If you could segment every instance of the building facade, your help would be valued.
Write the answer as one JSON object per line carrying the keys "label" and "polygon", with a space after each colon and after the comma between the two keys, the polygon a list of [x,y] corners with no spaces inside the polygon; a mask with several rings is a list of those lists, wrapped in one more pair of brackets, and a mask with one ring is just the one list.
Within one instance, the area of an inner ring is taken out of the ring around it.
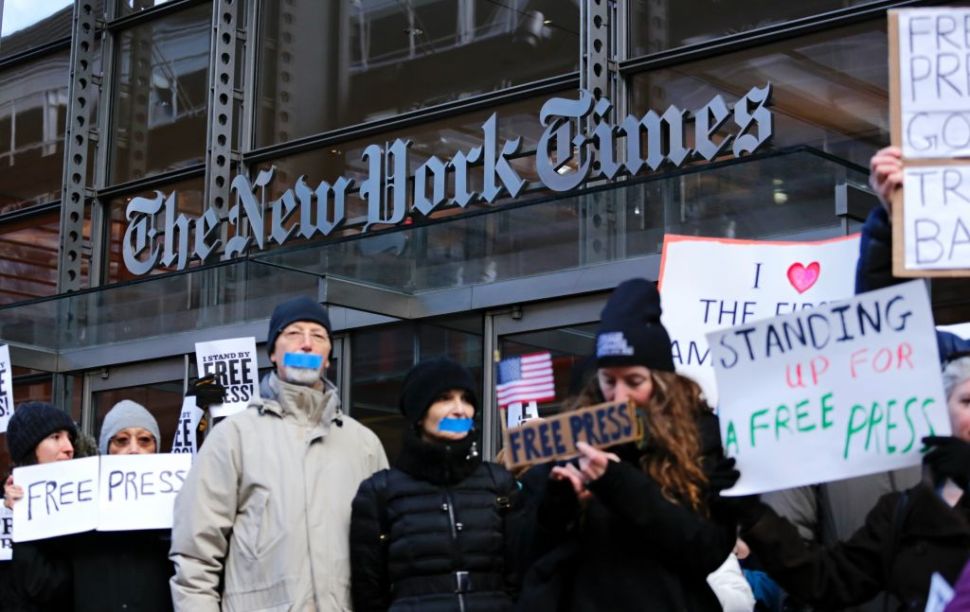
{"label": "building facade", "polygon": [[[499,445],[493,365],[499,358],[546,350],[554,356],[557,400],[541,406],[550,411],[567,395],[572,370],[592,351],[595,323],[609,290],[625,277],[657,277],[665,233],[775,240],[821,239],[854,232],[874,201],[866,186],[868,157],[889,141],[886,10],[933,4],[919,1],[819,0],[808,2],[693,0],[79,0],[21,22],[8,0],[0,40],[0,340],[11,347],[15,400],[46,399],[68,408],[91,434],[114,402],[129,397],[149,407],[171,441],[187,381],[195,375],[194,342],[251,335],[262,341],[273,305],[298,294],[313,295],[330,307],[335,329],[332,377],[350,414],[375,429],[393,455],[403,422],[397,412],[397,389],[407,369],[423,357],[446,354],[468,365],[483,383],[482,433],[490,454]],[[970,294],[960,280],[931,284],[938,323],[970,321]]]}

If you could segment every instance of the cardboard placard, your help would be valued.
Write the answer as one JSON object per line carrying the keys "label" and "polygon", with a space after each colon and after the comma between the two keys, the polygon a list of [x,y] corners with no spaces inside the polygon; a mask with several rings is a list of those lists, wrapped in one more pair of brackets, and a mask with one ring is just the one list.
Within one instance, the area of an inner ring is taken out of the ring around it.
{"label": "cardboard placard", "polygon": [[903,150],[904,186],[893,198],[893,274],[902,277],[927,276],[970,276],[970,159],[970,97],[970,84],[965,77],[970,66],[970,37],[959,34],[970,21],[970,9],[951,7],[889,10],[890,122],[892,144]]}
{"label": "cardboard placard", "polygon": [[662,321],[670,336],[675,367],[679,373],[691,378],[700,384],[710,405],[717,406],[718,397],[713,368],[705,333],[719,329],[809,308],[835,300],[851,297],[854,293],[855,265],[859,248],[859,235],[814,242],[772,242],[668,235],[664,241],[659,283],[663,308]]}
{"label": "cardboard placard", "polygon": [[504,429],[505,464],[508,469],[560,460],[565,460],[580,455],[575,445],[579,440],[599,449],[643,438],[635,406],[626,402],[609,402],[545,418],[528,420],[519,427]]}
{"label": "cardboard placard", "polygon": [[255,338],[249,337],[196,343],[196,360],[199,377],[214,374],[219,382],[226,388],[224,403],[210,406],[209,411],[213,417],[225,417],[245,409],[251,400],[258,397],[258,369]]}
{"label": "cardboard placard", "polygon": [[13,541],[23,542],[94,530],[107,531],[146,529],[162,529],[171,527],[174,500],[191,466],[191,454],[152,454],[148,455],[106,455],[18,468],[14,470],[14,482],[24,488],[24,497],[13,505]]}
{"label": "cardboard placard", "polygon": [[13,415],[15,404],[14,405],[12,374],[12,367],[8,345],[0,345],[0,433],[6,432],[9,419]]}
{"label": "cardboard placard", "polygon": [[720,423],[725,452],[737,458],[741,479],[726,495],[757,493],[887,471],[920,464],[923,435],[949,435],[950,425],[941,380],[935,332],[929,301],[923,281],[913,281],[800,312],[708,334],[720,395]]}

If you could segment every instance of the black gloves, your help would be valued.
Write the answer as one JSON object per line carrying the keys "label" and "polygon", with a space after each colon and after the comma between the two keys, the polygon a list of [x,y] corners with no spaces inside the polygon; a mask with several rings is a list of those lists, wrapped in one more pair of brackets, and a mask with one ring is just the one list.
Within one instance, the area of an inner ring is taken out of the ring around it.
{"label": "black gloves", "polygon": [[736,460],[733,458],[721,458],[707,474],[709,492],[713,495],[719,495],[721,491],[731,488],[736,483],[740,476],[740,472],[735,468]]}
{"label": "black gloves", "polygon": [[216,379],[215,375],[209,375],[198,379],[191,384],[189,390],[188,395],[194,395],[196,398],[196,405],[206,411],[211,404],[219,404],[223,402],[226,389]]}
{"label": "black gloves", "polygon": [[707,474],[709,486],[710,504],[712,512],[725,515],[738,523],[739,527],[743,530],[751,527],[760,520],[767,508],[760,500],[759,495],[752,495],[732,497],[720,496],[720,492],[734,486],[740,476],[740,472],[735,467],[736,462],[734,458],[722,458]]}
{"label": "black gloves", "polygon": [[950,436],[929,436],[922,439],[924,445],[932,449],[924,456],[923,460],[932,470],[935,476],[942,479],[948,477],[961,488],[966,490],[970,479],[970,443],[958,438]]}

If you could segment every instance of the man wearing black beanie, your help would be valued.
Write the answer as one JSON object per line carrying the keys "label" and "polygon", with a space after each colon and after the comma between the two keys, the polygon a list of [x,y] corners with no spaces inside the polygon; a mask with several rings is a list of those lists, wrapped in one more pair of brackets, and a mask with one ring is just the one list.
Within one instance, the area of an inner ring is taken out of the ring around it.
{"label": "man wearing black beanie", "polygon": [[266,346],[275,369],[261,381],[260,394],[246,410],[226,418],[207,437],[176,500],[171,555],[177,570],[170,584],[176,610],[217,610],[222,608],[350,610],[349,524],[351,503],[361,481],[388,464],[377,435],[342,412],[336,387],[324,378],[331,350],[331,323],[325,307],[306,296],[280,303],[271,314]]}

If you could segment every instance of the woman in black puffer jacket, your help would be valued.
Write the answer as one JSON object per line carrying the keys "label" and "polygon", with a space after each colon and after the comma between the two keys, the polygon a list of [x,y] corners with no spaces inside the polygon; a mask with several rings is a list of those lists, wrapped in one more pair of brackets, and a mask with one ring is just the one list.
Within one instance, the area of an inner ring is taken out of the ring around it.
{"label": "woman in black puffer jacket", "polygon": [[403,386],[399,407],[413,427],[407,429],[402,452],[394,467],[377,473],[362,483],[352,506],[351,533],[352,594],[355,612],[394,611],[500,611],[510,609],[517,589],[520,529],[513,525],[517,483],[500,465],[480,461],[471,430],[478,404],[473,378],[463,366],[444,358],[419,363],[408,373]]}

